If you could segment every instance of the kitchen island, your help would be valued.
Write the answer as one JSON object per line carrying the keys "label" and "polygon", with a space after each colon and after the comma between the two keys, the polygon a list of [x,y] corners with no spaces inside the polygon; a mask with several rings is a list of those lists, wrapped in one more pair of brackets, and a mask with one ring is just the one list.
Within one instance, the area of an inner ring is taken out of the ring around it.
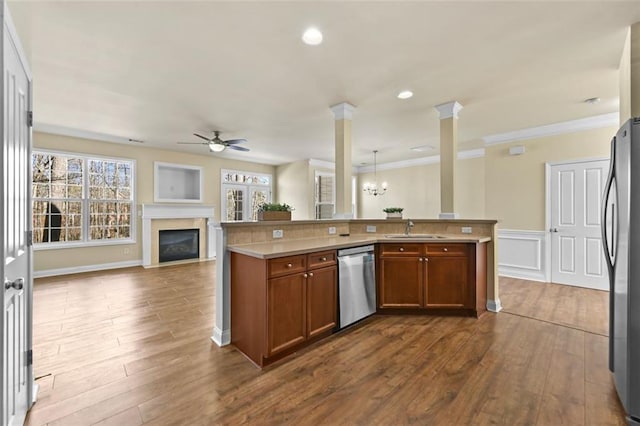
{"label": "kitchen island", "polygon": [[[478,315],[488,309],[496,312],[499,308],[495,269],[496,220],[412,220],[414,226],[409,235],[405,235],[407,220],[347,220],[239,223],[223,223],[218,231],[219,253],[224,253],[224,257],[218,257],[216,299],[216,325],[213,338],[220,345],[232,342],[256,364],[262,366],[304,345],[331,334],[336,324],[336,249],[375,244],[377,252],[378,312],[447,313]],[[412,271],[416,274],[392,280],[399,271]],[[398,282],[409,283],[414,289],[398,289]],[[272,238],[281,234],[282,238]]]}

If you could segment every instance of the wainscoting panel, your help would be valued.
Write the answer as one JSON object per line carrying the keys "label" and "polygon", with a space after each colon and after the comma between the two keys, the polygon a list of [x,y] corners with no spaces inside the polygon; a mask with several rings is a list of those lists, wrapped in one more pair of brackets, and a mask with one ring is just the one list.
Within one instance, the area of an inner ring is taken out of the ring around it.
{"label": "wainscoting panel", "polygon": [[545,243],[546,235],[545,231],[503,230],[498,230],[498,269],[499,275],[511,277],[546,282],[546,261],[545,252],[547,248]]}

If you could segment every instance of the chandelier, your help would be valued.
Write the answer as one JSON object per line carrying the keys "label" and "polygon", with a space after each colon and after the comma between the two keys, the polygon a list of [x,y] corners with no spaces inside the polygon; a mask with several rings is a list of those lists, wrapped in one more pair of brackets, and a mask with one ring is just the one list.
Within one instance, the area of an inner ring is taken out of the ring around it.
{"label": "chandelier", "polygon": [[386,192],[387,188],[387,183],[383,182],[379,189],[377,182],[377,175],[376,162],[377,150],[373,150],[374,158],[374,183],[365,182],[363,186],[363,191],[369,194],[375,196],[382,195]]}

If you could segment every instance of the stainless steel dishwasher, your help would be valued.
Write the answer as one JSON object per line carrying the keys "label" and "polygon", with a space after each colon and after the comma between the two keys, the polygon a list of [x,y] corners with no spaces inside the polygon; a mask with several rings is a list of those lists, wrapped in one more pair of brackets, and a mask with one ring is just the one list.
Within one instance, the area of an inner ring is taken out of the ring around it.
{"label": "stainless steel dishwasher", "polygon": [[339,328],[343,328],[360,320],[376,312],[375,258],[373,245],[338,250],[339,280]]}

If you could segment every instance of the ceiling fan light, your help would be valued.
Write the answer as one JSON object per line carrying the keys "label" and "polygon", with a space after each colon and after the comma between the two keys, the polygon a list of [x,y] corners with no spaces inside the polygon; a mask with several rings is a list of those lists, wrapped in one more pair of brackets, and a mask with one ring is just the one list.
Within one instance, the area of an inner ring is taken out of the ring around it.
{"label": "ceiling fan light", "polygon": [[209,146],[210,152],[220,152],[224,151],[226,147],[224,144],[216,143],[210,143]]}
{"label": "ceiling fan light", "polygon": [[314,46],[321,44],[323,40],[323,36],[321,32],[317,28],[311,27],[306,30],[303,34],[302,38],[305,44]]}

